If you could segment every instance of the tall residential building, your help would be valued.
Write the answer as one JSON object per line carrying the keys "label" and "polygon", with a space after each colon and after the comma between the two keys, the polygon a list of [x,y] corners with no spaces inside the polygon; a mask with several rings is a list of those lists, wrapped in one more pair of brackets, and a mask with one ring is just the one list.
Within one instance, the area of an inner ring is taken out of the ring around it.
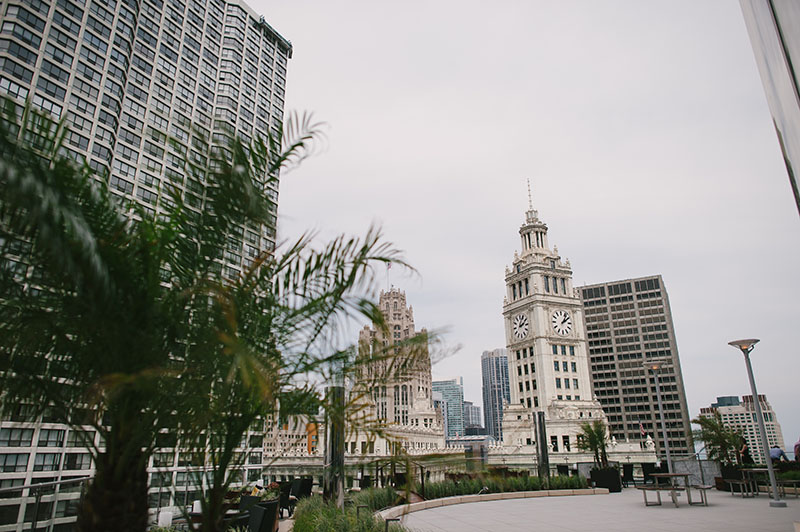
{"label": "tall residential building", "polygon": [[463,396],[463,378],[460,377],[455,379],[440,381],[433,381],[433,390],[441,393],[447,410],[447,431],[444,437],[449,438],[463,436],[465,432],[464,413],[463,405],[464,401]]}
{"label": "tall residential building", "polygon": [[638,440],[642,438],[642,429],[655,440],[660,454],[665,454],[654,378],[651,371],[644,368],[643,363],[654,361],[663,362],[659,376],[670,450],[674,456],[687,456],[694,453],[689,416],[669,300],[661,275],[583,286],[582,294],[591,365],[593,390],[607,416],[611,434],[618,439]]}
{"label": "tall residential building", "polygon": [[[359,336],[359,355],[371,360],[364,368],[350,391],[352,403],[363,405],[366,417],[385,428],[387,434],[406,449],[436,449],[444,446],[444,431],[442,421],[434,407],[430,357],[427,342],[427,333],[424,328],[419,331],[415,329],[413,308],[407,304],[405,292],[394,288],[380,293],[379,306],[385,318],[386,329],[382,329],[374,324],[363,328]],[[370,446],[374,444],[374,453],[390,452],[389,445],[386,441],[377,441],[365,430],[348,431],[348,451],[352,453],[369,453]]]}
{"label": "tall residential building", "polygon": [[798,69],[800,69],[800,7],[795,0],[740,0],[740,3],[762,81],[787,170],[792,190],[799,213],[800,211],[800,190],[798,186],[798,173],[800,173],[800,84],[798,80]]}
{"label": "tall residential building", "polygon": [[550,247],[548,243],[548,226],[539,218],[529,199],[529,206],[519,232],[523,252],[515,252],[511,266],[505,269],[506,293],[502,304],[508,355],[511,403],[504,410],[503,442],[507,445],[537,444],[536,428],[531,423],[540,413],[544,414],[547,441],[538,443],[540,448],[545,444],[554,452],[575,451],[582,423],[604,417],[600,404],[592,398],[582,303],[578,292],[574,290],[570,261],[562,259],[556,246]]}
{"label": "tall residential building", "polygon": [[510,396],[507,351],[503,348],[490,351],[484,351],[481,356],[482,386],[485,427],[488,434],[492,435],[497,441],[503,441],[502,430],[503,404],[510,402]]}
{"label": "tall residential building", "polygon": [[482,427],[482,423],[483,421],[481,413],[481,407],[475,405],[470,401],[464,401],[463,405],[464,419],[464,425],[465,429],[468,427]]}
{"label": "tall residential building", "polygon": [[[713,416],[715,412],[720,414],[723,424],[740,431],[745,439],[752,457],[756,463],[766,463],[766,454],[760,438],[755,408],[752,394],[741,397],[741,403],[738,396],[731,396],[717,397],[717,403],[712,403],[709,407],[701,408],[700,415],[704,417]],[[768,444],[770,447],[777,445],[785,450],[784,441],[781,427],[773,410],[765,395],[759,394],[759,400],[764,418]]]}
{"label": "tall residential building", "polygon": [[[279,131],[283,118],[287,63],[292,54],[292,45],[241,0],[0,0],[0,93],[64,119],[69,129],[62,148],[66,155],[95,169],[125,210],[133,202],[152,215],[170,203],[173,189],[183,195],[187,209],[202,209],[205,183],[202,169],[214,170],[230,136],[237,135],[247,140]],[[93,463],[80,442],[87,437],[100,444],[92,428],[74,429],[46,416],[33,421],[22,413],[0,421],[0,488],[93,474]],[[151,508],[181,505],[193,499],[200,489],[186,475],[187,457],[172,446],[175,439],[166,434],[151,462],[152,474],[149,501]],[[228,237],[224,264],[219,265],[220,274],[233,278],[262,251],[275,248],[275,219],[264,227],[245,227]],[[264,449],[268,420],[262,420],[262,426],[247,433],[238,452],[252,453],[242,481],[249,482],[262,478],[261,455]],[[0,504],[0,531],[22,530],[22,516],[33,513],[32,498],[7,498]],[[53,523],[53,530],[67,529],[74,520],[74,504],[62,500],[40,509],[40,523]],[[277,210],[278,182],[270,182],[266,191]]]}

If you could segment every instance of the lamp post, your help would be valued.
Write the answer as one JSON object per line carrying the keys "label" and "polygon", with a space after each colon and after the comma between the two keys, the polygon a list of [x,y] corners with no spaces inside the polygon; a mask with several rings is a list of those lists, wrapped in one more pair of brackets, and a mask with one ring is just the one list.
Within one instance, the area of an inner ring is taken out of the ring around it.
{"label": "lamp post", "polygon": [[763,416],[750,361],[749,354],[753,349],[755,344],[759,342],[759,339],[745,339],[729,342],[729,345],[737,348],[743,353],[756,412],[756,416],[759,428],[761,443],[764,450],[773,497],[770,503],[770,507],[787,507],[785,501],[780,500],[772,460],[769,452],[769,448]]}
{"label": "lamp post", "polygon": [[661,367],[661,363],[649,362],[645,362],[643,366],[653,372],[655,382],[658,405],[662,432],[662,436],[664,441],[664,446],[667,462],[668,470],[669,474],[673,472],[672,462],[671,458],[664,414],[662,398],[660,390],[659,375],[659,371]]}

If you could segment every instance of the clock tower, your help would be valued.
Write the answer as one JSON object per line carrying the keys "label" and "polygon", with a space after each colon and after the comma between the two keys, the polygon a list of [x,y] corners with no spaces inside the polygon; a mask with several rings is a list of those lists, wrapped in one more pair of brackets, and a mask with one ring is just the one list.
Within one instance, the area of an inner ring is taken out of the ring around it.
{"label": "clock tower", "polygon": [[534,412],[545,412],[547,444],[552,452],[577,452],[577,435],[582,423],[605,418],[601,407],[592,394],[582,303],[578,291],[574,290],[570,262],[561,258],[555,245],[551,250],[548,241],[548,228],[533,208],[529,197],[529,207],[519,231],[522,252],[515,252],[511,267],[505,270],[506,291],[503,308],[508,356],[511,401],[504,413],[504,444],[509,445],[532,445],[537,437],[533,426]]}

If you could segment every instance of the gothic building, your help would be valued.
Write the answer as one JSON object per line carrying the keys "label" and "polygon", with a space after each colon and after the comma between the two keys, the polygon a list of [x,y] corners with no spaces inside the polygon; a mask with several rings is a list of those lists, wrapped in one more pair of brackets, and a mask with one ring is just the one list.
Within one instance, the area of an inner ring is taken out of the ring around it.
{"label": "gothic building", "polygon": [[363,328],[359,336],[359,356],[363,364],[359,375],[350,390],[351,403],[359,405],[365,428],[377,426],[386,432],[389,438],[370,439],[369,430],[348,430],[347,449],[350,453],[389,452],[390,440],[407,449],[434,449],[443,448],[445,444],[441,414],[434,408],[430,359],[426,330],[415,331],[413,308],[407,305],[405,292],[393,288],[380,294],[379,306],[384,315],[385,323],[383,327],[374,324]]}

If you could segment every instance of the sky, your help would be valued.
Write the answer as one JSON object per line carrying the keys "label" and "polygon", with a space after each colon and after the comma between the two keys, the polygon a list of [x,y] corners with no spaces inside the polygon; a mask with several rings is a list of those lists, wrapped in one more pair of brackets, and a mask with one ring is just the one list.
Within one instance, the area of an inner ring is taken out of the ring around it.
{"label": "sky", "polygon": [[549,227],[549,240],[573,266],[575,286],[661,273],[670,299],[690,414],[693,418],[718,396],[750,394],[742,355],[726,344],[733,339],[761,338],[751,356],[759,393],[765,393],[779,417],[788,449],[800,436],[798,397],[798,297],[800,293],[800,223],[738,1],[675,1],[366,1],[250,0],[251,6],[294,45],[288,70],[286,109],[311,112],[327,125],[324,149],[281,178],[279,208],[279,237],[290,240],[307,230],[317,230],[321,242],[340,233],[363,235],[371,224],[381,225],[386,239],[402,249],[416,276],[392,269],[387,282],[406,291],[418,327],[443,331],[443,342],[456,352],[433,365],[434,378],[464,377],[465,399],[481,404],[480,354],[505,345],[502,312],[504,269],[520,246],[518,232],[528,201],[526,180],[530,179],[534,206]]}

